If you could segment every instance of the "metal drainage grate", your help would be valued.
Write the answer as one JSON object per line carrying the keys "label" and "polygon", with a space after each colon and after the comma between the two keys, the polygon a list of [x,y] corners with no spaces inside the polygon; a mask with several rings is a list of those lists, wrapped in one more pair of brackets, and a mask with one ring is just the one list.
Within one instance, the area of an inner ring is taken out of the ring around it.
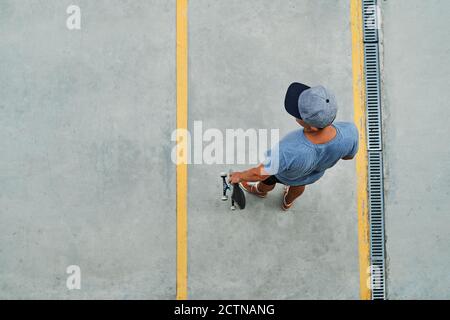
{"label": "metal drainage grate", "polygon": [[370,151],[375,150],[381,150],[382,143],[381,132],[380,85],[379,78],[379,67],[378,44],[374,43],[367,43],[364,48],[365,58],[365,69],[367,109],[367,124],[368,148]]}
{"label": "metal drainage grate", "polygon": [[363,0],[363,29],[364,42],[378,42],[378,28],[377,30],[378,23],[377,0]]}
{"label": "metal drainage grate", "polygon": [[368,156],[369,166],[368,170],[369,178],[369,208],[370,214],[369,218],[370,224],[370,247],[372,284],[372,299],[385,299],[385,272],[384,223],[384,210],[383,187],[383,172],[382,151],[369,151]]}
{"label": "metal drainage grate", "polygon": [[369,204],[370,240],[371,275],[372,299],[386,299],[385,269],[385,249],[384,226],[384,197],[383,174],[382,141],[381,107],[380,92],[379,44],[378,41],[378,13],[376,0],[363,0],[364,53],[366,90],[367,121],[366,125],[368,140],[367,146],[368,154],[368,182]]}

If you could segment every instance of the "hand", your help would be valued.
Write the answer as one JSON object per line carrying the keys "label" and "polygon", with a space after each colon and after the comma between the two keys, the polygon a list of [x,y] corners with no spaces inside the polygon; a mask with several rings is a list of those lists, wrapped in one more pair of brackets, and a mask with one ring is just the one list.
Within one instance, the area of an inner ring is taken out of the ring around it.
{"label": "hand", "polygon": [[240,172],[234,172],[230,174],[229,182],[233,184],[238,183],[240,183],[242,181],[241,174]]}

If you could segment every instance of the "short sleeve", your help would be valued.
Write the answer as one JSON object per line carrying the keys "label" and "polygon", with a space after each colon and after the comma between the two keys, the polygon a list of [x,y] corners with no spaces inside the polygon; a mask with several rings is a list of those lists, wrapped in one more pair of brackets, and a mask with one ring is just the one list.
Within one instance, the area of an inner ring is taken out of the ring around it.
{"label": "short sleeve", "polygon": [[280,172],[282,172],[286,170],[286,163],[285,158],[283,154],[280,150],[279,144],[276,144],[272,149],[268,150],[265,154],[265,159],[263,162],[264,167],[265,171],[271,175],[274,175]]}
{"label": "short sleeve", "polygon": [[353,124],[352,136],[353,144],[351,149],[347,157],[353,158],[357,153],[359,148],[359,136],[357,128]]}

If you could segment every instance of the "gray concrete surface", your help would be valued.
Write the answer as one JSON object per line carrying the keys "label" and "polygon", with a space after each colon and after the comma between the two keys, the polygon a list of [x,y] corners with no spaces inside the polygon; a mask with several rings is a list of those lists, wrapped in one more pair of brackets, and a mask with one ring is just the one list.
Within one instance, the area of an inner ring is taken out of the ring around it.
{"label": "gray concrete surface", "polygon": [[449,137],[450,133],[448,124],[450,93],[448,88],[450,71],[450,30],[448,26],[448,15],[450,11],[450,2],[446,1],[395,0],[382,2],[384,44],[384,79],[383,83],[384,143],[386,203],[386,228],[388,263],[388,299],[450,299],[450,276],[448,270],[450,263],[449,247],[450,239],[450,218],[449,214],[450,202],[450,185],[449,170],[450,164]]}
{"label": "gray concrete surface", "polygon": [[[355,162],[349,161],[341,163],[327,173],[323,179],[309,187],[290,213],[281,213],[281,186],[264,200],[248,196],[248,208],[241,212],[232,213],[219,197],[221,190],[219,172],[230,168],[243,169],[249,166],[207,165],[194,165],[189,168],[189,297],[195,299],[342,299],[359,297]],[[323,84],[335,91],[340,105],[338,120],[353,121],[351,58],[350,11],[348,1],[292,1],[278,0],[224,1],[190,0],[189,118],[191,126],[195,120],[203,121],[203,128],[218,128],[223,131],[227,128],[279,128],[281,136],[298,126],[284,110],[283,104],[285,91],[292,81],[301,81],[312,85]]]}
{"label": "gray concrete surface", "polygon": [[[114,0],[76,1],[82,11],[82,29],[70,32],[65,25],[67,3],[59,1],[5,0],[0,2],[0,252],[0,298],[78,298],[138,298],[175,298],[175,169],[170,160],[170,136],[175,124],[175,1]],[[447,117],[450,36],[446,21],[450,6],[447,1],[398,0],[381,2],[383,18],[383,97],[388,299],[450,299],[449,254],[449,158]],[[340,163],[306,191],[289,214],[280,212],[281,186],[264,201],[248,196],[248,209],[233,214],[219,196],[221,191],[219,171],[245,169],[247,165],[191,165],[189,171],[189,298],[272,299],[301,299],[358,298],[359,286],[354,161]],[[339,120],[353,120],[353,113],[349,8],[345,1],[287,1],[277,0],[221,1],[191,0],[189,7],[190,30],[189,123],[202,120],[204,128],[280,129],[281,136],[297,127],[282,106],[286,86],[292,81],[326,85],[335,91],[340,104]],[[70,291],[66,288],[66,266],[76,264],[82,269],[82,289]]]}
{"label": "gray concrete surface", "polygon": [[[170,159],[170,134],[175,126],[175,1],[117,0],[76,1],[82,12],[81,31],[69,31],[66,27],[66,7],[73,2],[54,0],[1,0],[0,6],[0,298],[65,298],[175,298],[175,171]],[[73,264],[81,266],[82,289],[70,291],[66,288],[66,267]]]}

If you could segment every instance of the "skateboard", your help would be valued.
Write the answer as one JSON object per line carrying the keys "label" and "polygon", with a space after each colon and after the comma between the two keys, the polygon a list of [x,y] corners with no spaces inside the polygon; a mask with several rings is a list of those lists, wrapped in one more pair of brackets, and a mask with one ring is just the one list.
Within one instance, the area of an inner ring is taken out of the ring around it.
{"label": "skateboard", "polygon": [[220,174],[222,179],[223,185],[223,192],[221,200],[223,201],[227,201],[228,197],[227,192],[231,190],[231,205],[230,209],[234,211],[235,209],[236,211],[236,204],[239,209],[243,210],[245,208],[246,204],[246,200],[245,195],[239,184],[232,184],[227,182],[228,174],[223,172]]}

